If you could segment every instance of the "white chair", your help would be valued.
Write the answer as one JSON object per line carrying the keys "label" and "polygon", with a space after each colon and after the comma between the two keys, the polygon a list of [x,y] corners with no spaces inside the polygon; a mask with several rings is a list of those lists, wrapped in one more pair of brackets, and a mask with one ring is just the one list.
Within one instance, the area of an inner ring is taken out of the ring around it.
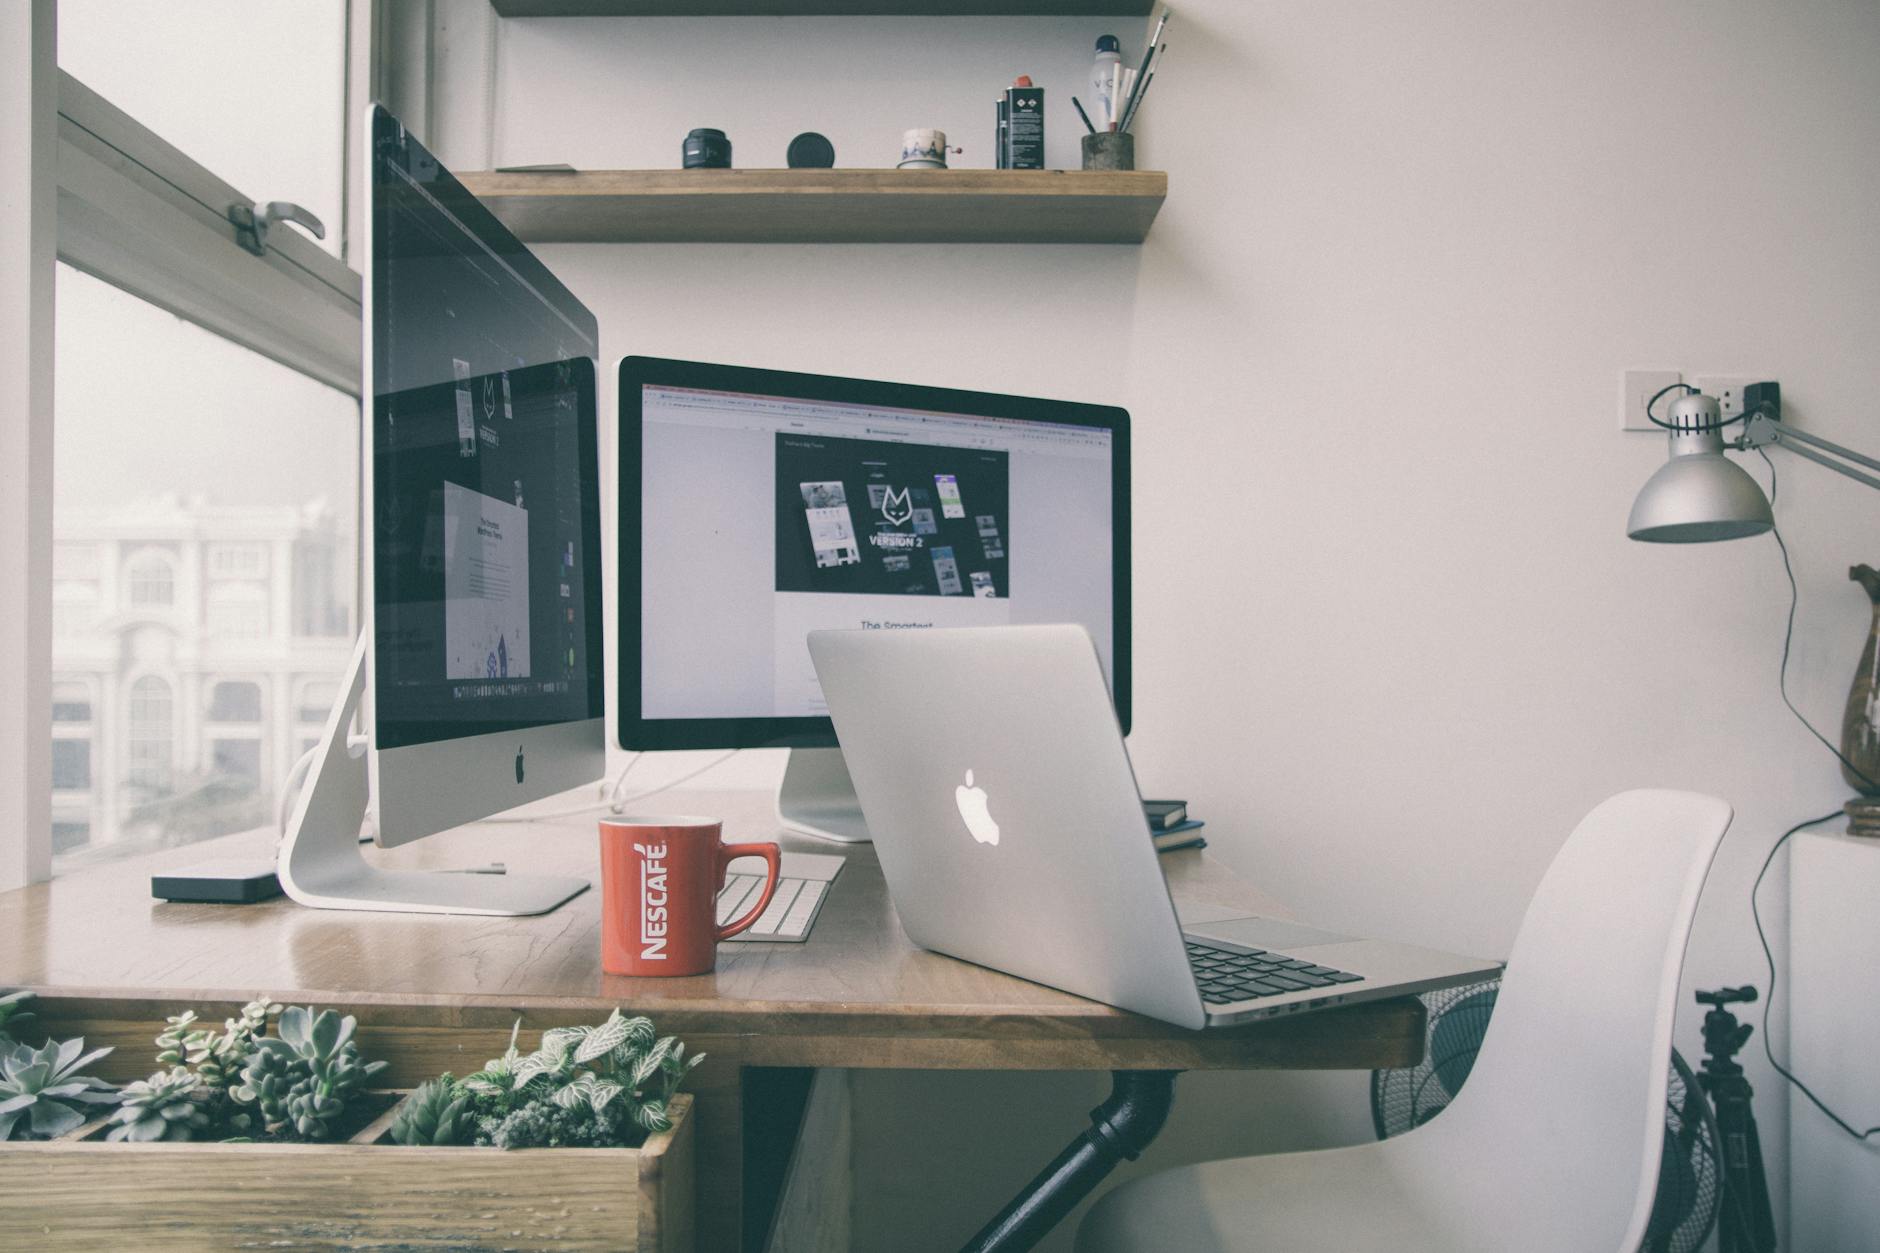
{"label": "white chair", "polygon": [[1386,1141],[1330,1150],[1234,1159],[1163,1171],[1116,1188],[1090,1211],[1077,1234],[1077,1253],[1370,1251],[1635,1253],[1649,1220],[1661,1154],[1671,1034],[1685,944],[1704,879],[1733,812],[1722,800],[1692,793],[1642,789],[1617,795],[1592,810],[1562,847],[1529,905],[1505,972],[1496,1008],[1468,1082],[1446,1110],[1419,1129]]}

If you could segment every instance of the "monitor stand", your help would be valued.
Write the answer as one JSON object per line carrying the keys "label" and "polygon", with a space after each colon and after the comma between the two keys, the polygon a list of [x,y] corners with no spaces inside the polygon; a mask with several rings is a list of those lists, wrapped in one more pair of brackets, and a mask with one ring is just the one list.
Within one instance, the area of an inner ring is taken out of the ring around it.
{"label": "monitor stand", "polygon": [[778,813],[782,825],[792,831],[835,842],[848,843],[870,842],[871,837],[840,748],[792,748],[779,788]]}
{"label": "monitor stand", "polygon": [[370,864],[361,852],[360,835],[369,799],[368,738],[351,732],[364,690],[366,649],[363,635],[354,651],[341,693],[293,810],[279,849],[276,874],[285,893],[300,905],[329,909],[511,916],[543,914],[588,888],[588,881],[579,878],[431,871],[393,871]]}

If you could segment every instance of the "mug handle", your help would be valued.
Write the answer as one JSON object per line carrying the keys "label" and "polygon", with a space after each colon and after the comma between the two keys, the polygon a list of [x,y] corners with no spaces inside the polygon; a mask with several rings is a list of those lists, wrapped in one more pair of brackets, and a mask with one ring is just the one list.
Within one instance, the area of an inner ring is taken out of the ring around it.
{"label": "mug handle", "polygon": [[723,885],[727,866],[730,861],[743,856],[761,856],[767,864],[767,879],[759,900],[744,916],[716,929],[716,940],[723,940],[747,929],[754,924],[771,901],[780,879],[780,846],[774,843],[747,843],[743,844],[721,844],[717,851],[718,882]]}

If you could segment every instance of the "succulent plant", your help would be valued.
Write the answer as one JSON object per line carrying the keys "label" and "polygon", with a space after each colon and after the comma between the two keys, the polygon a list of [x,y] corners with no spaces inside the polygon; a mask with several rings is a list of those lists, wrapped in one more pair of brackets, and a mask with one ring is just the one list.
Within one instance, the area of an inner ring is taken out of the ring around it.
{"label": "succulent plant", "polygon": [[245,1064],[240,1076],[241,1082],[231,1089],[231,1096],[238,1102],[255,1107],[264,1124],[272,1126],[285,1123],[287,1119],[286,1101],[296,1079],[294,1059],[287,1052],[263,1048],[258,1045]]}
{"label": "succulent plant", "polygon": [[465,1091],[448,1073],[417,1087],[400,1107],[390,1129],[390,1136],[397,1144],[427,1146],[467,1145],[473,1142],[477,1130],[473,1094]]}
{"label": "succulent plant", "polygon": [[100,1079],[78,1073],[86,1066],[112,1052],[109,1047],[86,1052],[82,1038],[62,1042],[52,1041],[37,1049],[21,1044],[0,1045],[0,1141],[11,1139],[48,1139],[74,1130],[86,1121],[85,1105],[112,1105],[119,1099],[116,1087]]}
{"label": "succulent plant", "polygon": [[176,1066],[125,1086],[121,1093],[122,1105],[111,1115],[107,1140],[140,1142],[192,1140],[200,1132],[208,1129],[213,1121],[201,1099],[202,1078],[184,1067]]}
{"label": "succulent plant", "polygon": [[169,1018],[165,1030],[157,1036],[159,1065],[187,1065],[200,1076],[207,1095],[217,1099],[237,1082],[240,1071],[259,1038],[265,1035],[270,1017],[281,1011],[281,1006],[262,996],[246,1004],[238,1017],[225,1019],[222,1032],[197,1028],[198,1018],[192,1010]]}
{"label": "succulent plant", "polygon": [[26,1006],[35,995],[29,990],[18,990],[0,997],[0,1043],[11,1042],[20,1024],[34,1016]]}
{"label": "succulent plant", "polygon": [[352,1038],[357,1020],[328,1009],[317,1013],[298,1005],[282,1012],[277,1026],[278,1036],[256,1040],[241,1073],[241,1083],[230,1091],[236,1101],[255,1106],[268,1130],[309,1140],[330,1139],[344,1119],[350,1099],[387,1065],[384,1061],[365,1062]]}

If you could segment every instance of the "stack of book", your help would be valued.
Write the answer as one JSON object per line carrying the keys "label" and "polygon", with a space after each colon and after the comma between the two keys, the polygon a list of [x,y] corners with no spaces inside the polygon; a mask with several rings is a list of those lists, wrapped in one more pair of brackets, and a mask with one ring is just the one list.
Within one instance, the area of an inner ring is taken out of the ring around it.
{"label": "stack of book", "polygon": [[1205,825],[1203,821],[1190,817],[1187,802],[1179,800],[1145,800],[1143,806],[1152,837],[1158,852],[1194,847],[1205,847],[1206,841],[1198,832]]}

